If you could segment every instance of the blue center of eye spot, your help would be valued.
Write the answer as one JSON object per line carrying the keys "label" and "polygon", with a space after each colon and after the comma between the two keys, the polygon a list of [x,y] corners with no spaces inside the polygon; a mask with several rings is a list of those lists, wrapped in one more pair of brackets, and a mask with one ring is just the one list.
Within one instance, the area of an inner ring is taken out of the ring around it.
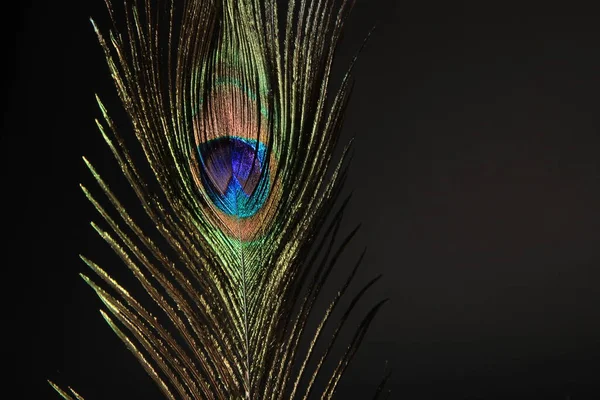
{"label": "blue center of eye spot", "polygon": [[243,218],[247,218],[256,214],[264,204],[268,196],[270,187],[269,182],[268,172],[265,168],[267,150],[265,145],[255,140],[236,137],[222,137],[200,144],[198,147],[201,163],[200,169],[202,182],[211,200],[220,210],[229,215]]}

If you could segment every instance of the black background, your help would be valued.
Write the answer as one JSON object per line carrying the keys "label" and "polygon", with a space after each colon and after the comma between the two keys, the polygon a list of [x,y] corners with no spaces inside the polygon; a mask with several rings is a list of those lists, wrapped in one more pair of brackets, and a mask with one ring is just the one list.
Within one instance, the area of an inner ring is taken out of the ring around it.
{"label": "black background", "polygon": [[[600,399],[600,168],[600,14],[592,7],[561,4],[479,5],[463,2],[447,4],[358,0],[339,53],[338,76],[373,25],[378,24],[357,66],[355,87],[344,130],[344,140],[355,137],[354,156],[348,187],[354,194],[345,230],[362,221],[362,232],[340,274],[365,245],[369,250],[359,280],[365,282],[380,272],[385,276],[358,311],[359,316],[378,299],[390,297],[340,387],[338,399],[368,398],[388,361],[393,370],[390,386],[393,399]],[[2,335],[3,387],[20,393],[9,398],[58,398],[44,381],[48,378],[77,389],[86,399],[160,398],[158,390],[99,316],[101,304],[77,274],[87,270],[77,254],[87,254],[119,278],[124,268],[87,223],[100,220],[77,186],[81,182],[94,187],[80,156],[86,155],[115,188],[123,183],[93,121],[100,116],[93,95],[99,93],[116,119],[124,117],[88,17],[92,16],[108,29],[103,1],[22,1],[13,10],[3,6],[4,119],[1,145],[3,222]],[[337,290],[335,277],[329,294]]]}

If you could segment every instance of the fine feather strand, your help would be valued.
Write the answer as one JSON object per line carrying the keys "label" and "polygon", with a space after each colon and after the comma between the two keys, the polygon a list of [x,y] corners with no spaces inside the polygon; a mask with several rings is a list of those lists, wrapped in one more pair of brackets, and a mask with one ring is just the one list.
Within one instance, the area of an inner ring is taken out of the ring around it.
{"label": "fine feather strand", "polygon": [[[174,0],[159,0],[151,7],[150,0],[126,0],[122,20],[106,0],[113,27],[105,37],[93,22],[112,76],[145,160],[135,157],[98,97],[104,121],[96,124],[143,209],[161,237],[158,242],[139,226],[89,161],[84,160],[113,210],[107,210],[85,186],[81,188],[110,229],[92,226],[122,260],[162,314],[160,319],[94,262],[81,257],[104,285],[82,274],[107,308],[101,315],[169,399],[262,399],[307,398],[316,390],[315,383],[355,305],[378,278],[367,283],[350,302],[327,341],[323,336],[324,329],[356,274],[362,255],[313,332],[306,333],[307,323],[323,287],[342,252],[349,246],[356,229],[338,244],[340,222],[348,200],[331,216],[346,177],[348,145],[337,162],[333,158],[351,88],[349,71],[332,97],[329,82],[335,50],[353,2],[344,0],[291,1],[281,14],[276,0],[187,0],[176,5]],[[331,398],[382,302],[366,314],[327,380],[320,398]],[[67,392],[50,383],[64,399],[81,398],[75,391]],[[299,354],[301,341],[308,340],[309,346],[305,354]],[[319,356],[314,353],[319,342],[326,347]],[[155,180],[158,191],[147,182]],[[147,165],[153,177],[143,172]]]}

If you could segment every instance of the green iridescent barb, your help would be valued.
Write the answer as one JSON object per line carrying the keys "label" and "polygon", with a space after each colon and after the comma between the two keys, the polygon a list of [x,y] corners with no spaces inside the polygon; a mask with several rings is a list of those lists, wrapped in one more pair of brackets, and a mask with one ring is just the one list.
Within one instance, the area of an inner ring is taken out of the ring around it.
{"label": "green iridescent barb", "polygon": [[[341,0],[290,1],[283,11],[276,0],[202,0],[170,1],[127,0],[120,18],[107,1],[113,28],[104,36],[94,24],[114,82],[146,159],[133,156],[98,98],[104,121],[97,125],[140,203],[159,234],[161,244],[138,225],[90,163],[85,161],[111,207],[111,211],[82,186],[84,193],[104,219],[110,230],[91,224],[128,267],[163,315],[156,319],[143,304],[91,260],[81,257],[97,277],[82,276],[105,304],[104,319],[135,356],[168,399],[304,399],[321,391],[320,397],[330,399],[382,302],[376,304],[361,322],[342,355],[330,371],[324,366],[353,307],[378,278],[366,283],[337,321],[330,317],[356,274],[359,260],[311,333],[306,327],[314,305],[334,265],[357,231],[338,241],[336,237],[347,201],[334,208],[346,175],[346,149],[338,162],[333,157],[350,91],[350,69],[333,95],[328,88],[334,52],[353,1]],[[150,167],[159,192],[152,189],[140,168]],[[64,399],[82,399],[74,390],[64,391],[51,384]],[[327,374],[326,383],[318,390],[314,383],[319,374]],[[323,336],[325,324],[333,324],[332,337]],[[300,351],[300,343],[307,341],[307,348]]]}

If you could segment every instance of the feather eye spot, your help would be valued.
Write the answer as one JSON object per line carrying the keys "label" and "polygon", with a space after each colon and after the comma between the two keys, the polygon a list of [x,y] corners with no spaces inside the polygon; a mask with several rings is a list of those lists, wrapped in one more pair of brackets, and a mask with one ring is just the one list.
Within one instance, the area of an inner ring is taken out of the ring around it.
{"label": "feather eye spot", "polygon": [[200,158],[200,175],[202,184],[205,188],[212,203],[220,210],[228,215],[240,218],[249,218],[256,214],[266,202],[270,189],[268,169],[265,168],[267,148],[264,144],[255,140],[237,137],[222,137],[202,143],[198,147]]}

